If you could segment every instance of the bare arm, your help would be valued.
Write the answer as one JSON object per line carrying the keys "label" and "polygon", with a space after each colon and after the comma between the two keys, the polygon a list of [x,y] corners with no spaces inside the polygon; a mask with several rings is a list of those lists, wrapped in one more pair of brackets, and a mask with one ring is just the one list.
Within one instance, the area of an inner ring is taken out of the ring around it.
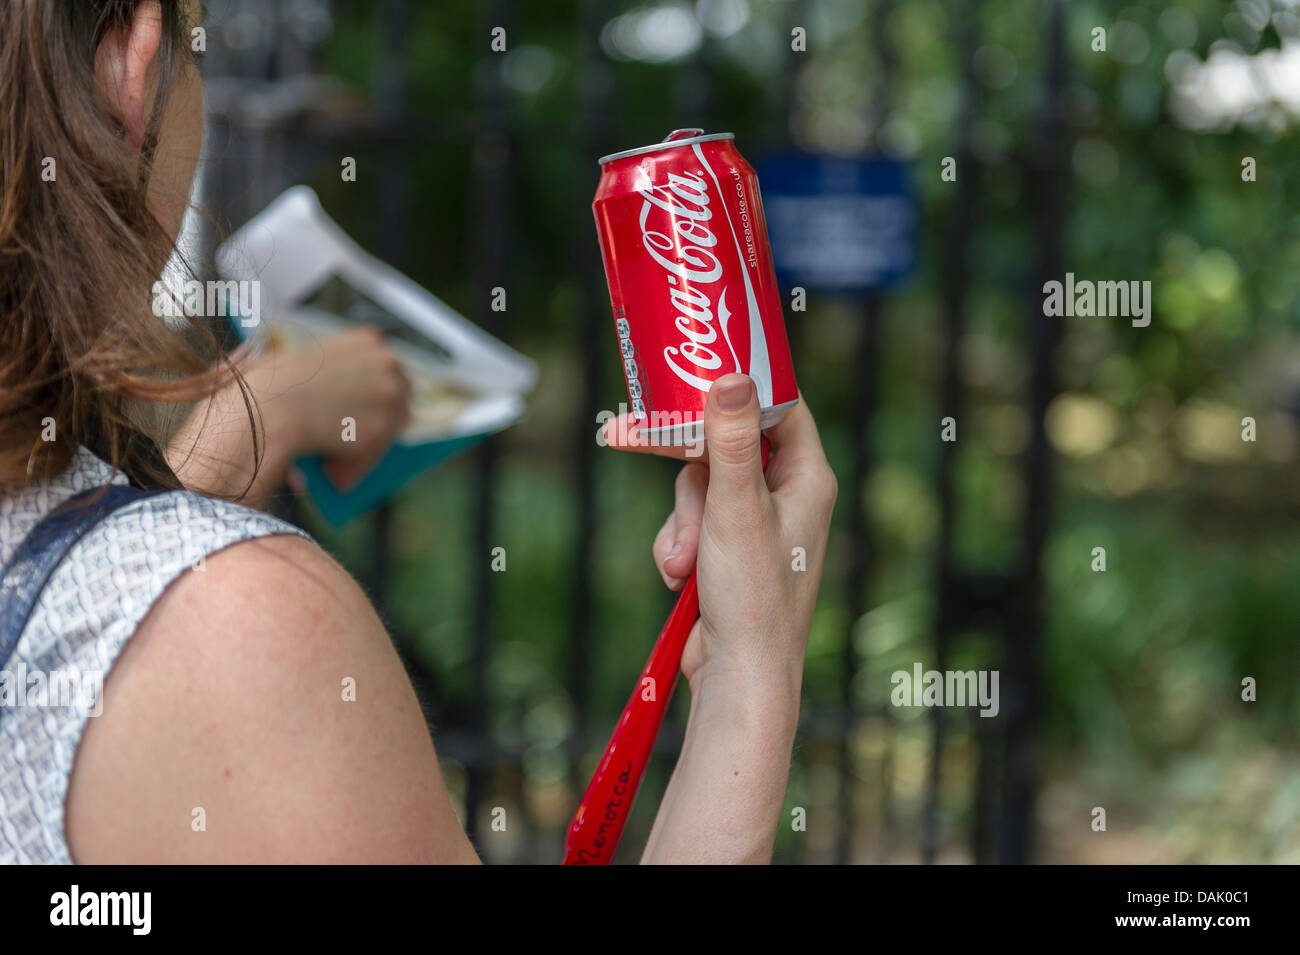
{"label": "bare arm", "polygon": [[693,686],[686,738],[643,855],[643,863],[706,863],[759,864],[769,862],[785,794],[798,711],[799,684],[725,678]]}
{"label": "bare arm", "polygon": [[[643,855],[643,862],[759,863],[769,861],[784,798],[799,707],[803,663],[837,487],[807,407],[800,403],[768,434],[775,452],[765,475],[761,465],[758,406],[752,385],[744,376],[725,376],[716,383],[706,408],[707,458],[688,463],[678,476],[675,507],[653,545],[656,562],[667,586],[677,590],[695,567],[702,615],[684,649],[681,669],[690,684],[692,698],[685,742]],[[606,437],[629,434],[626,420],[606,430]],[[641,447],[635,448],[680,457],[685,450]],[[738,400],[730,410],[721,396]]]}
{"label": "bare arm", "polygon": [[[264,507],[269,495],[284,483],[292,462],[302,454],[326,454],[326,468],[334,482],[345,487],[362,477],[386,450],[409,417],[410,387],[380,330],[361,325],[315,343],[267,355],[247,367],[244,375],[262,420],[262,463],[254,476],[254,439],[242,390],[234,382],[196,408],[169,443],[167,461],[188,488],[214,496],[233,497],[248,491],[243,500],[249,506]],[[355,441],[344,441],[342,421],[346,416],[354,422]]]}
{"label": "bare arm", "polygon": [[260,415],[262,430],[261,466],[255,471],[256,448],[253,428],[242,390],[233,382],[194,409],[169,443],[166,453],[168,463],[187,488],[213,496],[233,498],[242,494],[244,503],[251,507],[264,508],[271,493],[283,483],[302,440],[302,426],[296,404],[282,400],[267,400],[267,369],[255,366],[246,372],[246,380],[255,399],[254,416]]}

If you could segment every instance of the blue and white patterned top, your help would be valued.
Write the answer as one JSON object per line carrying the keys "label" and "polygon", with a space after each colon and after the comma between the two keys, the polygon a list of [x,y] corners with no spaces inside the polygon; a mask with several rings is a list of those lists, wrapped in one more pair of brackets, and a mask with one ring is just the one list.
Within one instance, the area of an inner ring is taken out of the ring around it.
{"label": "blue and white patterned top", "polygon": [[[0,672],[0,863],[72,863],[64,828],[64,806],[74,760],[86,722],[103,710],[102,685],[114,663],[152,605],[182,572],[202,569],[204,558],[236,542],[274,534],[301,534],[299,529],[247,507],[190,493],[171,493],[134,501],[111,514],[82,538],[52,574],[9,661]],[[82,447],[69,468],[59,476],[0,498],[0,567],[7,565],[21,542],[45,514],[78,493],[107,484],[127,484],[129,478]]]}

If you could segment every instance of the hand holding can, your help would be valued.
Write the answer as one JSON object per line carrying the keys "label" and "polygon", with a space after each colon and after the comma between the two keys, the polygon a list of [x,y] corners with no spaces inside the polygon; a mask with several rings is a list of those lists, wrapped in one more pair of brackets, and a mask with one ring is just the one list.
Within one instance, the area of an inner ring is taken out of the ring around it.
{"label": "hand holding can", "polygon": [[[755,401],[759,427],[775,426],[799,401],[756,177],[727,134],[704,135],[700,129],[674,131],[664,142],[602,158],[603,174],[593,205],[635,426],[656,445],[679,447],[704,440],[704,411],[715,382],[729,374],[747,375],[745,408]],[[705,629],[697,625],[700,604],[693,570],[618,724],[571,825],[566,845],[567,863],[608,863],[612,858],[664,714],[689,636],[698,650]],[[724,460],[731,449],[718,448]]]}

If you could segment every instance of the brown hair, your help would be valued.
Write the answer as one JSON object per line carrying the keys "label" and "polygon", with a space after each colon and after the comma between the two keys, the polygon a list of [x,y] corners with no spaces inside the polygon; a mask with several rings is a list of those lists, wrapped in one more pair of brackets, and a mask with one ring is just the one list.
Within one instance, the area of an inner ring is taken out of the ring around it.
{"label": "brown hair", "polygon": [[[196,317],[188,320],[210,347],[201,349],[152,313],[149,294],[173,249],[174,238],[150,209],[146,197],[165,99],[189,53],[178,0],[161,0],[163,27],[158,86],[142,149],[134,152],[96,89],[95,57],[99,43],[111,30],[128,28],[140,0],[3,0],[0,4],[0,488],[55,474],[67,467],[78,445],[85,445],[141,482],[170,487],[180,486],[145,427],[130,417],[127,407],[138,402],[183,402],[204,398],[238,375],[230,363],[213,363],[220,354],[213,332]],[[52,418],[56,441],[41,440]],[[42,176],[53,160],[54,178]],[[239,378],[251,415],[251,399]]]}

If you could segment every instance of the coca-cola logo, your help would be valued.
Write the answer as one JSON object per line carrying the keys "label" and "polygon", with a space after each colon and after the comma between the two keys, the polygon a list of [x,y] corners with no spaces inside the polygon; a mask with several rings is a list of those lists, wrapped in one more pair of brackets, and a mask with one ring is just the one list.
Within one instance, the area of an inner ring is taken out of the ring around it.
{"label": "coca-cola logo", "polygon": [[[663,350],[666,363],[681,380],[707,394],[716,378],[732,370],[743,371],[727,330],[731,313],[726,304],[727,285],[720,288],[715,312],[714,300],[699,286],[716,283],[725,272],[716,252],[718,237],[709,224],[714,216],[705,179],[699,173],[669,173],[666,184],[637,186],[636,192],[644,199],[639,218],[643,247],[666,272],[670,300],[677,313],[673,324],[684,340]],[[667,215],[671,233],[651,227],[651,218],[656,209]],[[725,369],[718,342],[721,336],[733,364]]]}

